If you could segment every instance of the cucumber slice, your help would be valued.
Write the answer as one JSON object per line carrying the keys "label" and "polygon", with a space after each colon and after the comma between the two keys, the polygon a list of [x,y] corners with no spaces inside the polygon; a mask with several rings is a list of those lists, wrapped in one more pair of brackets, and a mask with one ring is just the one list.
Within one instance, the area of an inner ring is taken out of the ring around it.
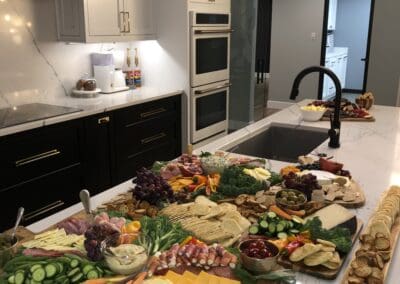
{"label": "cucumber slice", "polygon": [[47,264],[44,269],[45,269],[46,274],[46,278],[51,278],[55,275],[56,275],[58,270],[58,266],[54,265],[56,264],[49,263],[51,264]]}
{"label": "cucumber slice", "polygon": [[19,270],[14,274],[15,276],[15,284],[23,284],[25,280],[25,271],[21,270]]}
{"label": "cucumber slice", "polygon": [[285,224],[281,222],[277,224],[276,229],[277,232],[283,232],[285,228]]}
{"label": "cucumber slice", "polygon": [[92,265],[90,264],[88,264],[84,266],[82,270],[82,271],[85,275],[90,271],[96,268]]}
{"label": "cucumber slice", "polygon": [[266,220],[262,220],[259,224],[259,225],[261,228],[266,230],[267,228],[268,230],[268,225],[269,225],[267,221]]}
{"label": "cucumber slice", "polygon": [[276,213],[272,212],[268,212],[267,215],[268,218],[273,219],[277,217]]}
{"label": "cucumber slice", "polygon": [[91,270],[86,274],[87,279],[95,279],[100,278],[98,271],[95,269]]}
{"label": "cucumber slice", "polygon": [[68,272],[67,275],[69,278],[73,277],[75,275],[80,273],[80,268],[76,267],[78,268],[75,268]]}
{"label": "cucumber slice", "polygon": [[33,273],[36,269],[41,268],[43,267],[41,266],[43,265],[37,264],[34,265],[30,267],[30,272]]}
{"label": "cucumber slice", "polygon": [[75,268],[79,266],[80,262],[76,259],[72,259],[70,262],[70,266],[71,268]]}
{"label": "cucumber slice", "polygon": [[101,268],[97,266],[96,267],[96,268],[99,274],[99,277],[102,277],[104,274],[104,270]]}
{"label": "cucumber slice", "polygon": [[32,279],[35,281],[40,282],[44,280],[46,276],[46,273],[44,269],[43,268],[39,268],[35,270],[32,274]]}
{"label": "cucumber slice", "polygon": [[65,279],[66,280],[69,280],[67,276],[65,275],[62,275],[58,276],[54,279],[56,283],[63,283]]}
{"label": "cucumber slice", "polygon": [[11,275],[8,279],[8,283],[13,284],[15,283],[15,275]]}
{"label": "cucumber slice", "polygon": [[79,273],[75,275],[71,280],[72,283],[80,282],[84,277],[83,273]]}
{"label": "cucumber slice", "polygon": [[274,223],[270,223],[268,227],[268,231],[272,234],[275,233],[276,229],[276,224]]}
{"label": "cucumber slice", "polygon": [[284,232],[281,232],[277,234],[277,237],[280,239],[285,239],[289,236]]}
{"label": "cucumber slice", "polygon": [[57,272],[58,274],[62,274],[64,271],[64,267],[63,263],[59,262],[56,262],[53,264],[57,266]]}
{"label": "cucumber slice", "polygon": [[249,229],[249,233],[253,235],[259,234],[258,233],[259,231],[259,227],[256,225],[252,225]]}
{"label": "cucumber slice", "polygon": [[294,223],[292,221],[288,221],[287,223],[289,226],[287,227],[292,228],[294,227]]}

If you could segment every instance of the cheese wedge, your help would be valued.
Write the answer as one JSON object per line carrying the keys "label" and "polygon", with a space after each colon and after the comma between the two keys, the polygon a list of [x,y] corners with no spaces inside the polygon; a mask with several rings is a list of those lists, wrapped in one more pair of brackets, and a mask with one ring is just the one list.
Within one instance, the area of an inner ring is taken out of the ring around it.
{"label": "cheese wedge", "polygon": [[307,221],[317,217],[321,220],[323,228],[329,230],[333,228],[338,226],[348,228],[351,234],[355,233],[357,229],[357,219],[355,214],[342,206],[337,204],[332,204],[322,209],[307,217],[304,221]]}

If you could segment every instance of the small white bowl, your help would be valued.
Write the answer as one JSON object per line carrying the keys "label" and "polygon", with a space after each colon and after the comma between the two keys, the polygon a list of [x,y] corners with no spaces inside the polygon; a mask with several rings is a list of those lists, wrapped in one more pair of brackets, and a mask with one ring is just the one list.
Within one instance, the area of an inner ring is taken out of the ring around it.
{"label": "small white bowl", "polygon": [[300,108],[303,120],[306,121],[312,122],[319,121],[322,117],[326,111],[326,109],[320,110],[309,110]]}

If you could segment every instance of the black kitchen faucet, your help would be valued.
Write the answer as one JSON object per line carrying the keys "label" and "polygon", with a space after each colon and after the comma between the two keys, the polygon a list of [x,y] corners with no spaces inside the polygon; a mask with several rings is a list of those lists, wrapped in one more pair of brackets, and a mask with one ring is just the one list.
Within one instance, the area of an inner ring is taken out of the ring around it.
{"label": "black kitchen faucet", "polygon": [[340,146],[339,137],[340,139],[340,129],[341,125],[340,118],[340,110],[342,93],[342,89],[341,84],[339,79],[335,73],[329,69],[321,66],[312,66],[306,68],[299,73],[294,80],[291,92],[290,99],[295,100],[299,93],[299,86],[303,78],[307,75],[314,72],[323,73],[329,76],[333,81],[336,89],[335,104],[334,114],[330,116],[331,129],[328,132],[330,139],[328,146],[332,148],[339,148]]}

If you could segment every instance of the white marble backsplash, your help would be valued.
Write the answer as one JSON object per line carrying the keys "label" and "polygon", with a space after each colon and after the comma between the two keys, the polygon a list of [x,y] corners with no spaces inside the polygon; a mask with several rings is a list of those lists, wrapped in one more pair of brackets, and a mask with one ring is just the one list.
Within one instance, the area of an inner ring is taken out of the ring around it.
{"label": "white marble backsplash", "polygon": [[[153,65],[154,50],[151,46],[157,46],[155,41],[122,43],[86,44],[69,44],[57,41],[55,7],[54,0],[0,0],[0,108],[35,102],[45,102],[50,103],[57,101],[57,97],[69,95],[77,80],[86,73],[91,74],[90,53],[97,52],[113,52],[117,67],[122,67],[126,54],[126,48],[138,46],[142,65],[142,72],[146,81],[146,61]],[[146,53],[152,53],[149,57]],[[145,57],[150,58],[145,61]]]}

